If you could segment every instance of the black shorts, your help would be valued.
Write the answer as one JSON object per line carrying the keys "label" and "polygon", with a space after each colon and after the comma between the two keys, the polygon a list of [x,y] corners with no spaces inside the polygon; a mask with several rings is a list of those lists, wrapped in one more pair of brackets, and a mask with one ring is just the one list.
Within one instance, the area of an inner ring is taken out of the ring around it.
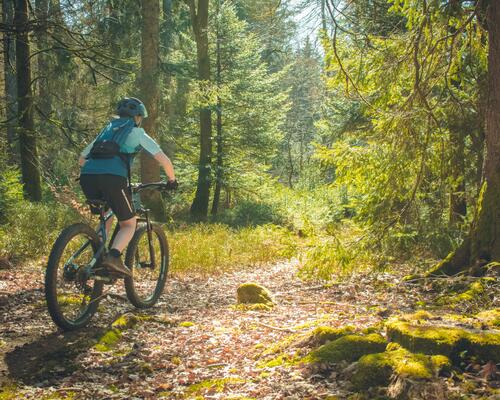
{"label": "black shorts", "polygon": [[[109,174],[84,174],[80,176],[80,184],[83,191],[88,200],[97,199],[106,201],[109,205],[119,221],[127,220],[131,218],[135,215],[130,194],[128,187],[127,178]],[[91,212],[96,213],[94,209]]]}

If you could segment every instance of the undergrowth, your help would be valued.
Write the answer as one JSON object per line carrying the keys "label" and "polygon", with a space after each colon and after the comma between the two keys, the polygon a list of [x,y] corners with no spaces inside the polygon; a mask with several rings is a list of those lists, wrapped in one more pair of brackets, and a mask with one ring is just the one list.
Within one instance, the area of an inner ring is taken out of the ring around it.
{"label": "undergrowth", "polygon": [[285,228],[274,225],[267,225],[237,229],[220,224],[198,224],[175,230],[169,236],[169,242],[171,254],[171,267],[174,272],[210,274],[221,272],[243,267],[292,257],[298,252],[297,236]]}
{"label": "undergrowth", "polygon": [[16,207],[11,209],[8,215],[8,219],[6,223],[0,225],[0,257],[7,257],[17,261],[37,258],[48,255],[53,244],[62,229],[74,222],[81,221],[81,218],[75,210],[70,207],[57,203],[33,203],[26,201],[20,201]]}

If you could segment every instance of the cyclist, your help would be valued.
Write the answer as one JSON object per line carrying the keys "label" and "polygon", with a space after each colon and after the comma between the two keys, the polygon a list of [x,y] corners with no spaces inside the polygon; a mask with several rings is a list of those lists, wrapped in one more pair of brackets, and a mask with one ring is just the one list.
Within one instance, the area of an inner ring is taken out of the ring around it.
{"label": "cyclist", "polygon": [[[142,120],[148,116],[147,111],[141,100],[134,98],[124,98],[117,104],[116,111],[117,117],[110,122],[101,132],[82,152],[79,161],[81,167],[80,184],[87,199],[98,199],[105,200],[117,217],[120,228],[112,243],[110,251],[103,259],[101,264],[112,274],[123,276],[131,276],[131,271],[122,263],[121,254],[132,238],[136,228],[136,218],[131,203],[131,197],[128,185],[130,177],[130,167],[136,154],[141,150],[145,150],[159,163],[166,173],[170,187],[175,189],[177,185],[174,169],[170,160],[164,153],[159,146],[141,127]],[[106,226],[108,233],[113,222],[110,217]]]}

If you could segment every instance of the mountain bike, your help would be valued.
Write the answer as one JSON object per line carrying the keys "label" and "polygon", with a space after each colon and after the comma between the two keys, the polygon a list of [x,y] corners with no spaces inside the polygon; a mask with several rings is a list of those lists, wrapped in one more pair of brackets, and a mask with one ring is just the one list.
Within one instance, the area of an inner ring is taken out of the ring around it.
{"label": "mountain bike", "polygon": [[[150,219],[150,210],[144,208],[137,200],[141,191],[148,189],[163,191],[170,190],[165,182],[132,185],[131,188],[138,218],[136,231],[127,248],[124,263],[132,271],[132,277],[115,277],[100,266],[100,262],[108,252],[106,222],[114,215],[104,200],[88,200],[89,205],[99,214],[99,225],[96,231],[87,224],[76,223],[64,229],[56,240],[49,257],[45,277],[45,295],[49,313],[55,324],[65,331],[74,330],[85,326],[97,311],[100,300],[111,295],[109,291],[103,294],[104,285],[112,285],[119,279],[124,279],[127,298],[136,308],[150,308],[157,302],[165,286],[169,262],[169,252],[167,238],[162,228]],[[117,222],[109,243],[111,244],[119,229],[119,225]]]}

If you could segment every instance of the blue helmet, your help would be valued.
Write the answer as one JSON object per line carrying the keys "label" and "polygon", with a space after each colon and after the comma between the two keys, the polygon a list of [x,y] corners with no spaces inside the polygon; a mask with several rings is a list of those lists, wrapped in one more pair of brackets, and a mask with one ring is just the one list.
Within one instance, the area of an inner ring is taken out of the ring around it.
{"label": "blue helmet", "polygon": [[148,115],[146,108],[142,101],[136,98],[130,97],[132,98],[125,98],[119,101],[116,108],[116,113],[121,117],[134,117],[139,115],[146,119]]}

